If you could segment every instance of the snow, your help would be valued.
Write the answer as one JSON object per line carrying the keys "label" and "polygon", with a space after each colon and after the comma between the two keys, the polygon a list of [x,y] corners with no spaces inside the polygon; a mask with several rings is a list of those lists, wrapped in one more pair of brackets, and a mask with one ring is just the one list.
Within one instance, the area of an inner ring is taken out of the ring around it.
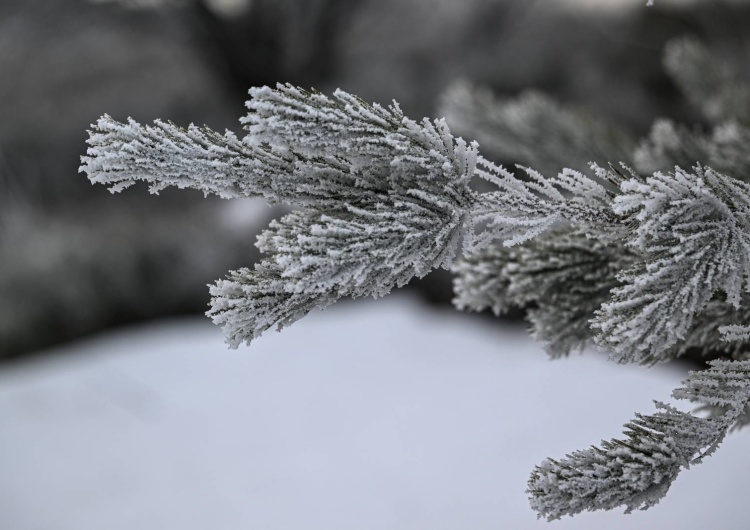
{"label": "snow", "polygon": [[278,334],[269,333],[237,351],[227,350],[217,329],[198,317],[112,332],[23,364],[0,366],[0,527],[17,530],[321,529],[569,529],[720,528],[727,530],[748,528],[743,502],[750,487],[750,456],[743,432],[733,434],[715,456],[679,477],[665,500],[652,510],[625,516],[618,512],[587,514],[553,523],[536,520],[524,493],[530,470],[546,456],[557,457],[619,434],[635,411],[652,412],[651,399],[665,400],[684,375],[677,367],[663,366],[653,369],[614,365],[595,353],[550,362],[521,328],[421,305],[417,300],[401,293],[384,299],[343,303],[309,317]]}

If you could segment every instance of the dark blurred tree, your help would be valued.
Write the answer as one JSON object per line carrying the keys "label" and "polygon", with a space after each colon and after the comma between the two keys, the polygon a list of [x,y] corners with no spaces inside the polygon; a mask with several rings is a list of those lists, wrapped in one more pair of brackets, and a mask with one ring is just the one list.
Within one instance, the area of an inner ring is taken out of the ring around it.
{"label": "dark blurred tree", "polygon": [[[225,203],[204,205],[198,195],[165,193],[159,202],[141,192],[115,199],[102,190],[90,186],[76,173],[87,127],[105,110],[115,118],[148,121],[158,116],[186,126],[190,122],[234,130],[249,87],[285,81],[329,91],[339,87],[381,104],[396,98],[410,116],[434,115],[437,98],[459,78],[488,87],[501,97],[512,97],[528,87],[544,91],[562,104],[574,103],[626,127],[634,137],[645,135],[655,115],[707,126],[705,119],[688,104],[661,68],[661,49],[669,37],[689,33],[710,41],[716,50],[741,64],[747,45],[748,5],[720,1],[657,5],[653,9],[593,10],[540,0],[469,0],[462,2],[431,0],[253,0],[232,11],[218,9],[216,0],[98,0],[6,0],[0,3],[0,150],[0,312],[15,314],[0,331],[0,356],[30,350],[123,321],[203,309],[208,296],[200,286],[254,254],[252,226],[235,247],[219,226],[206,221],[205,244],[215,243],[218,248],[204,252],[215,261],[195,280],[181,283],[184,294],[154,304],[145,286],[195,274],[183,260],[159,259],[160,250],[183,240],[187,254],[193,219],[222,218]],[[90,310],[73,293],[87,293],[86,278],[95,277],[115,285],[126,280],[114,277],[113,256],[131,274],[132,290],[100,288],[87,299]],[[420,282],[429,297],[446,302],[452,296],[448,276],[431,275]],[[57,278],[33,287],[41,275],[52,274],[48,263],[58,263]],[[149,225],[171,226],[156,242]],[[107,211],[110,228],[102,228],[100,211]],[[67,246],[50,243],[54,240],[88,241]],[[94,233],[100,229],[114,236],[103,238]]]}

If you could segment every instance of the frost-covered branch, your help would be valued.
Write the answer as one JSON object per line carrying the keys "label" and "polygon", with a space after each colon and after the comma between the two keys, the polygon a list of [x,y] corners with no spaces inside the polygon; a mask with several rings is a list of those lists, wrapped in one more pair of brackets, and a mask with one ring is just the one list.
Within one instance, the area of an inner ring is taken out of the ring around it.
{"label": "frost-covered branch", "polygon": [[627,512],[637,509],[646,509],[658,503],[666,494],[671,484],[680,472],[713,453],[729,431],[743,415],[750,399],[750,361],[713,361],[709,370],[692,372],[681,388],[673,391],[673,397],[715,409],[716,413],[707,417],[699,417],[657,402],[658,412],[650,415],[636,415],[636,419],[625,425],[624,439],[616,439],[602,442],[601,446],[575,452],[560,460],[547,459],[534,470],[529,481],[528,491],[532,508],[542,517],[552,520],[586,511],[607,510],[624,506]]}
{"label": "frost-covered branch", "polygon": [[522,180],[506,170],[481,159],[477,174],[495,186],[498,190],[480,195],[473,210],[473,221],[478,233],[472,239],[474,246],[470,250],[478,250],[498,241],[507,247],[521,244],[559,225],[589,226],[596,225],[597,230],[618,230],[619,220],[610,208],[614,194],[610,191],[621,178],[619,174],[593,165],[592,170],[597,178],[592,178],[577,171],[566,169],[554,177],[546,177],[531,168],[519,167],[528,178]]}
{"label": "frost-covered branch", "polygon": [[228,132],[223,135],[206,128],[201,128],[191,125],[186,129],[169,122],[155,121],[153,126],[144,126],[131,119],[124,123],[117,122],[105,114],[93,127],[88,142],[87,156],[82,157],[81,172],[87,173],[91,182],[109,185],[111,192],[119,192],[139,181],[147,182],[153,194],[167,187],[191,188],[225,197],[244,197],[261,195],[261,191],[255,181],[244,178],[248,171],[248,167],[258,156],[259,150],[243,143],[233,134]]}
{"label": "frost-covered branch", "polygon": [[[81,171],[86,172],[92,182],[105,184],[118,191],[139,181],[150,183],[152,193],[168,186],[187,187],[226,197],[262,196],[268,201],[319,207],[335,206],[341,202],[377,201],[377,196],[390,191],[406,191],[418,175],[423,177],[416,188],[426,189],[442,170],[458,172],[444,190],[453,199],[465,201],[468,194],[465,186],[472,173],[475,149],[458,138],[454,149],[452,136],[443,121],[417,123],[403,116],[398,107],[369,106],[354,96],[338,91],[335,99],[287,85],[279,85],[275,91],[266,87],[252,90],[248,107],[251,113],[242,121],[251,133],[240,141],[233,133],[220,134],[205,128],[191,126],[185,129],[157,120],[153,126],[143,126],[131,119],[126,123],[119,123],[106,116],[99,120],[90,135],[87,156],[83,157]],[[316,124],[324,124],[316,134]]]}
{"label": "frost-covered branch", "polygon": [[598,239],[586,236],[582,231],[556,230],[521,245],[510,248],[494,246],[457,261],[453,268],[456,277],[454,281],[454,303],[458,309],[479,311],[491,308],[496,315],[505,312],[512,307],[531,307],[526,315],[533,328],[533,336],[544,344],[552,357],[566,355],[575,349],[582,349],[594,335],[589,324],[596,311],[609,297],[609,291],[620,284],[616,277],[617,272],[633,263],[634,256],[619,238],[602,236]]}
{"label": "frost-covered branch", "polygon": [[[715,296],[702,311],[694,316],[692,324],[682,340],[677,343],[664,355],[670,357],[678,357],[690,352],[697,353],[705,357],[714,356],[727,356],[734,359],[746,359],[750,350],[750,337],[738,332],[750,323],[750,297],[745,293],[739,308],[735,307],[720,296]],[[735,330],[737,334],[727,333],[731,330]]]}
{"label": "frost-covered branch", "polygon": [[374,204],[367,207],[350,206],[337,211],[308,211],[294,212],[271,224],[258,240],[259,249],[271,255],[252,270],[237,271],[211,288],[213,299],[209,315],[224,328],[229,344],[235,347],[244,341],[248,343],[266,329],[290,324],[316,307],[326,307],[340,297],[383,296],[396,286],[402,286],[415,276],[422,276],[437,266],[449,263],[454,253],[462,222],[458,214],[452,219],[417,202],[405,201],[397,205]]}
{"label": "frost-covered branch", "polygon": [[[678,168],[671,174],[657,173],[645,179],[637,175],[620,182],[620,194],[613,194],[588,177],[569,171],[549,180],[531,171],[527,183],[501,171],[495,184],[504,191],[480,195],[475,211],[477,234],[473,254],[454,265],[456,304],[460,309],[506,311],[510,306],[533,307],[528,313],[536,337],[546,343],[552,355],[566,354],[592,338],[618,362],[654,363],[681,355],[693,348],[739,355],[744,343],[721,344],[720,323],[749,324],[750,317],[744,304],[750,273],[750,185],[698,165],[691,173]],[[620,175],[596,168],[602,182],[614,182]],[[576,177],[563,185],[566,193],[555,194],[564,176]]]}
{"label": "frost-covered branch", "polygon": [[118,190],[140,180],[150,183],[152,192],[169,185],[195,188],[227,197],[260,195],[270,201],[300,205],[305,208],[273,223],[259,239],[258,247],[271,255],[253,269],[238,270],[211,288],[213,299],[209,315],[224,328],[231,346],[250,341],[267,328],[289,324],[317,306],[324,306],[343,296],[379,296],[438,266],[449,266],[470,223],[472,205],[476,202],[476,194],[467,187],[476,165],[476,146],[453,136],[443,120],[416,122],[405,117],[396,104],[386,108],[368,103],[339,90],[333,98],[281,84],[276,89],[262,88],[252,90],[244,125],[250,134],[240,141],[230,133],[220,135],[206,129],[182,128],[159,122],[147,128],[130,120],[124,125],[104,116],[91,134],[89,150],[81,168],[93,182],[109,184]]}
{"label": "frost-covered branch", "polygon": [[[243,269],[213,287],[211,317],[225,328],[231,346],[251,340],[266,328],[290,323],[314,307],[327,305],[341,296],[380,296],[437,266],[449,266],[463,239],[463,248],[477,250],[497,241],[516,245],[559,226],[596,226],[618,231],[618,218],[611,210],[612,191],[620,178],[618,173],[593,166],[594,178],[568,169],[549,179],[525,167],[526,181],[478,157],[476,146],[453,136],[443,120],[416,122],[405,117],[396,104],[384,109],[338,90],[334,98],[282,84],[276,88],[252,89],[248,115],[241,121],[249,134],[240,141],[231,132],[220,135],[209,130],[156,122],[154,126],[143,126],[131,120],[123,124],[104,116],[93,129],[82,167],[92,181],[120,190],[139,180],[149,183],[153,192],[168,186],[190,187],[225,196],[262,196],[268,200],[298,205],[304,208],[275,223],[260,237],[258,246],[270,256],[254,270]],[[478,195],[467,186],[474,175],[496,186],[498,191]]]}
{"label": "frost-covered branch", "polygon": [[592,325],[598,330],[597,343],[611,352],[611,357],[619,362],[653,363],[665,359],[664,354],[689,331],[695,314],[704,309],[717,291],[724,291],[729,303],[739,308],[743,291],[747,290],[750,277],[750,185],[698,166],[692,174],[678,168],[674,174],[655,174],[644,181],[633,179],[622,184],[623,194],[615,199],[614,211],[622,215],[629,216],[637,225],[629,243],[644,259],[618,276],[623,285],[613,290],[612,300],[602,305]]}

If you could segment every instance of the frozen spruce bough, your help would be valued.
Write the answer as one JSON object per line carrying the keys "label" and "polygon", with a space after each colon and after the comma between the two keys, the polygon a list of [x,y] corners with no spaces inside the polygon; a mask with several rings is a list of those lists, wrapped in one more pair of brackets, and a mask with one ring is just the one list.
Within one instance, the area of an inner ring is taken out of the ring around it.
{"label": "frozen spruce bough", "polygon": [[[234,271],[211,287],[211,318],[222,327],[232,348],[251,341],[266,330],[291,324],[317,307],[326,307],[342,297],[380,296],[439,266],[454,270],[457,307],[501,313],[512,305],[528,306],[534,335],[555,355],[564,355],[594,339],[616,362],[652,364],[676,357],[691,347],[707,348],[722,340],[734,340],[724,350],[737,359],[714,363],[709,371],[693,374],[674,395],[702,405],[709,413],[700,417],[662,404],[654,415],[640,415],[626,426],[624,437],[558,460],[546,460],[533,471],[528,490],[534,510],[549,519],[590,509],[647,508],[658,502],[679,472],[713,451],[730,428],[746,423],[750,368],[742,358],[750,317],[745,304],[750,278],[750,185],[701,165],[642,175],[630,169],[592,165],[587,173],[568,169],[546,176],[529,167],[511,172],[479,156],[477,144],[454,137],[444,120],[416,122],[404,116],[397,104],[387,107],[369,104],[340,90],[331,97],[287,85],[252,89],[242,138],[192,126],[186,129],[158,121],[151,125],[116,121],[105,115],[93,127],[81,168],[94,181],[117,191],[144,180],[154,193],[166,186],[188,187],[225,197],[256,197],[297,207],[260,234],[257,245],[268,256],[253,267]],[[471,180],[483,179],[491,190],[479,193]]]}

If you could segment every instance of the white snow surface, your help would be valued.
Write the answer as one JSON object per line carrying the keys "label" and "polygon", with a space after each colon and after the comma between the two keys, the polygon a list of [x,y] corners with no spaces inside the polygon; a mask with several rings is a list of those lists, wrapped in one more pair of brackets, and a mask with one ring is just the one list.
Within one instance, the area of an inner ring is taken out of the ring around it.
{"label": "white snow surface", "polygon": [[227,351],[219,330],[199,316],[109,333],[62,348],[62,352],[0,369],[0,528],[11,530],[181,530],[230,529],[259,530],[534,529],[748,529],[745,501],[750,487],[750,454],[746,432],[733,433],[714,456],[679,477],[664,502],[648,511],[624,516],[621,511],[587,514],[550,523],[535,518],[524,493],[530,470],[546,456],[558,457],[619,434],[635,411],[653,412],[652,399],[666,400],[685,374],[675,367],[644,368],[614,365],[595,352],[551,362],[522,329],[474,316],[429,308],[406,294],[381,299],[343,303],[307,318],[281,333],[267,333],[249,348]]}

